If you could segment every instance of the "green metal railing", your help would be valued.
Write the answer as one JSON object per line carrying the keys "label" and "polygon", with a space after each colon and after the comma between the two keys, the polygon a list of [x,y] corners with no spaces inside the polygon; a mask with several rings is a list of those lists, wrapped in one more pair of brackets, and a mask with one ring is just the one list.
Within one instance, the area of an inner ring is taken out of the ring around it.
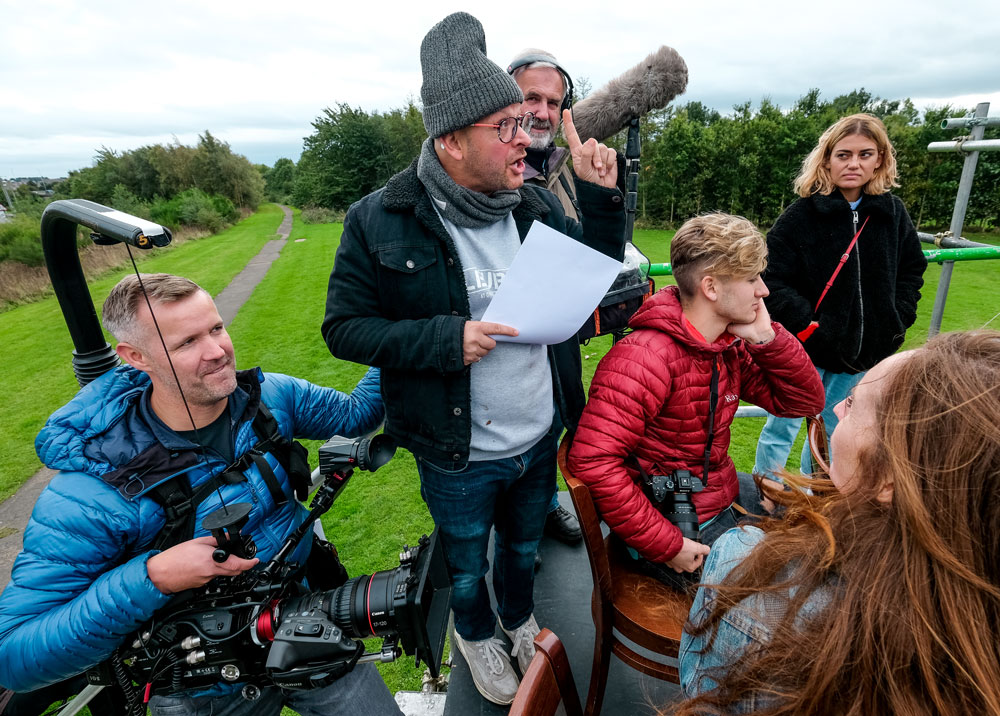
{"label": "green metal railing", "polygon": [[[962,261],[1000,259],[1000,246],[953,249],[940,249],[922,250],[925,256],[929,262]],[[670,263],[651,263],[649,270],[649,276],[665,276],[672,275]]]}

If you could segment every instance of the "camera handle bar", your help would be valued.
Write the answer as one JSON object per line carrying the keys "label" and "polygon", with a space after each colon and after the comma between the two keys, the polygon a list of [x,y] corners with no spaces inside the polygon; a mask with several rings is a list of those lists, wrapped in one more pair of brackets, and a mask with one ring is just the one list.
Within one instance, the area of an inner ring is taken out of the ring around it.
{"label": "camera handle bar", "polygon": [[314,521],[327,512],[346,485],[353,472],[353,468],[349,466],[344,466],[333,471],[328,475],[315,494],[309,514],[291,535],[287,538],[278,551],[260,572],[261,580],[271,580],[275,578],[285,560],[294,550],[306,535],[312,533]]}

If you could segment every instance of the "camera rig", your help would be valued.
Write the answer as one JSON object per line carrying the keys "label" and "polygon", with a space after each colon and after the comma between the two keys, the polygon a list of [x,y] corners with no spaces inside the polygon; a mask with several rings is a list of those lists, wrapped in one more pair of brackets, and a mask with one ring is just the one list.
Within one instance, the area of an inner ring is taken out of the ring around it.
{"label": "camera rig", "polygon": [[[325,478],[304,521],[263,568],[231,578],[218,578],[201,588],[180,594],[105,662],[87,673],[88,686],[62,714],[76,714],[105,686],[116,682],[126,695],[128,714],[146,714],[144,702],[153,693],[168,693],[226,682],[244,683],[243,696],[252,700],[260,694],[259,686],[276,685],[286,688],[316,688],[335,679],[363,661],[391,661],[405,652],[424,662],[435,677],[439,673],[451,591],[443,556],[436,534],[421,537],[416,547],[403,546],[398,568],[357,577],[332,590],[307,592],[301,585],[306,566],[288,562],[301,540],[312,533],[315,520],[328,510],[356,467],[374,471],[390,460],[396,447],[382,435],[369,440],[334,437],[320,449],[320,472]],[[76,199],[51,202],[41,217],[41,234],[47,269],[74,345],[73,368],[81,387],[120,364],[117,355],[104,338],[77,252],[77,226],[88,227],[94,243],[149,249],[169,244],[172,236],[167,228],[89,201]],[[251,557],[257,548],[251,537],[240,533],[250,509],[235,503],[203,519],[203,526],[215,535],[219,548],[213,557],[224,562],[230,553]],[[376,635],[384,639],[380,652],[368,654],[357,640]],[[145,686],[145,698],[135,692],[134,682]]]}
{"label": "camera rig", "polygon": [[[265,566],[233,577],[218,577],[203,587],[182,593],[116,651],[109,664],[87,674],[91,684],[109,684],[113,680],[135,696],[133,682],[144,686],[144,697],[212,686],[220,682],[243,683],[243,697],[254,700],[261,686],[276,686],[286,689],[311,689],[326,686],[364,661],[393,661],[404,652],[425,663],[433,677],[439,674],[451,592],[442,550],[435,531],[412,547],[403,545],[398,568],[356,577],[331,590],[307,592],[301,584],[304,566],[287,560],[304,537],[313,534],[314,521],[329,509],[356,467],[373,472],[390,460],[396,448],[390,439],[382,435],[354,440],[335,436],[319,449],[320,473],[325,477],[313,500],[310,513]],[[257,550],[250,537],[239,532],[250,509],[244,502],[218,509],[205,518],[202,525],[213,533],[219,545],[215,558],[222,562],[231,554],[249,557]],[[384,639],[379,652],[367,653],[360,639],[376,636]]]}

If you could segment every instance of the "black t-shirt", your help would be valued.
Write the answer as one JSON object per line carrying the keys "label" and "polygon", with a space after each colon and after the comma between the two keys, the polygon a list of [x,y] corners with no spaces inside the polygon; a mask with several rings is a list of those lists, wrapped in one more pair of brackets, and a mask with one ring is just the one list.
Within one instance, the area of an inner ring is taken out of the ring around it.
{"label": "black t-shirt", "polygon": [[176,431],[178,435],[191,442],[202,445],[207,449],[213,450],[223,457],[227,464],[232,464],[235,460],[230,417],[228,407],[219,417],[210,424],[196,430]]}

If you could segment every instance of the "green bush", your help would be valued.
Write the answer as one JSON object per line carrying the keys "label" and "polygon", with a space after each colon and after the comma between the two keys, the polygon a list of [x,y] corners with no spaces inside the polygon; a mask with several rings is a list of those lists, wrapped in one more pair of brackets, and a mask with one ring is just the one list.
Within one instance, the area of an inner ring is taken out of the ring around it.
{"label": "green bush", "polygon": [[31,266],[41,266],[44,262],[40,238],[40,225],[38,219],[19,214],[7,223],[0,224],[0,261],[6,260],[15,261]]}
{"label": "green bush", "polygon": [[146,219],[150,219],[150,204],[142,200],[138,197],[122,184],[117,184],[112,191],[110,206],[115,209],[122,212]]}
{"label": "green bush", "polygon": [[169,200],[158,196],[152,203],[150,207],[150,216],[151,220],[162,225],[170,227],[177,227],[181,225],[178,203],[174,200]]}
{"label": "green bush", "polygon": [[221,215],[213,208],[202,207],[198,209],[195,219],[192,223],[208,230],[214,234],[222,230],[225,223]]}
{"label": "green bush", "polygon": [[346,212],[333,210],[317,206],[308,206],[301,211],[301,218],[304,223],[309,224],[342,223]]}
{"label": "green bush", "polygon": [[157,198],[149,208],[150,218],[158,223],[173,227],[184,225],[201,227],[215,233],[238,220],[239,213],[232,201],[223,196],[209,195],[195,187],[185,190],[170,200]]}
{"label": "green bush", "polygon": [[210,195],[210,199],[215,210],[224,221],[230,223],[237,221],[239,217],[239,212],[235,205],[227,197],[218,195]]}

